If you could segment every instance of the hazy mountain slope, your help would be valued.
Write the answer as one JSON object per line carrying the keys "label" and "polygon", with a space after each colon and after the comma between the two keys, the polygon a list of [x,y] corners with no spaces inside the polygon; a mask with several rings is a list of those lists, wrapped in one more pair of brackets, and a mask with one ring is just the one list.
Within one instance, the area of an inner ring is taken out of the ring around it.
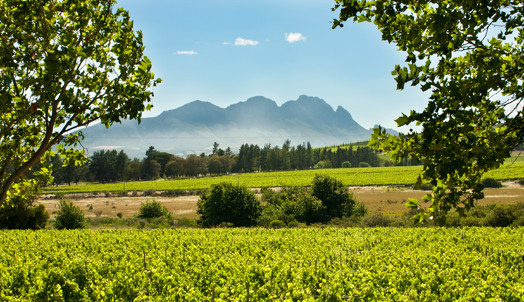
{"label": "hazy mountain slope", "polygon": [[371,131],[364,128],[354,121],[350,113],[340,106],[335,110],[323,100],[315,97],[301,96],[295,101],[288,101],[279,107],[274,101],[261,96],[257,96],[241,102],[222,108],[207,102],[195,101],[175,109],[163,112],[157,117],[143,119],[140,125],[135,121],[124,121],[120,124],[116,124],[107,129],[101,125],[94,125],[83,130],[85,137],[83,144],[91,153],[101,148],[110,149],[114,148],[123,149],[132,157],[143,157],[148,147],[153,146],[158,150],[169,152],[173,154],[184,155],[191,153],[209,153],[214,142],[218,142],[222,148],[230,147],[235,151],[244,143],[263,145],[269,143],[273,145],[281,145],[286,139],[290,139],[293,146],[308,141],[315,147],[360,141],[369,139]]}

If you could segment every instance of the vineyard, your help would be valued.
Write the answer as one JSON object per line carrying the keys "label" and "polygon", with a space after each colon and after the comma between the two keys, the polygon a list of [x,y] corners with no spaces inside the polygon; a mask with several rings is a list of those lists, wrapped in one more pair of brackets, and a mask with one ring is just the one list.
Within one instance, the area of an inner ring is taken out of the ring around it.
{"label": "vineyard", "polygon": [[[179,190],[208,189],[214,183],[227,182],[244,185],[250,187],[309,186],[316,174],[325,174],[340,179],[346,186],[400,185],[410,185],[414,184],[422,168],[421,166],[397,166],[392,167],[348,168],[307,170],[295,171],[251,173],[211,177],[166,180],[100,184],[87,184],[44,188],[45,193],[55,193],[59,192],[70,193],[105,192],[145,191],[150,189],[162,191]],[[516,162],[512,164],[506,164],[496,170],[488,172],[485,177],[491,177],[499,180],[518,179],[524,179],[524,162]]]}
{"label": "vineyard", "polygon": [[359,229],[312,228],[308,229],[257,229],[167,230],[53,231],[1,231],[0,236],[0,300],[7,301],[295,301],[524,301],[524,228],[466,228],[462,229],[422,228],[400,229],[393,228]]}

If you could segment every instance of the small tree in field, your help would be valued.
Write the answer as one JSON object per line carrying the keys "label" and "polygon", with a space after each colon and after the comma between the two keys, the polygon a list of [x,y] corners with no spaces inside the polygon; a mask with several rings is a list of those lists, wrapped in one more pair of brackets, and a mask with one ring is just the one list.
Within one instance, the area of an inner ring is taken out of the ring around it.
{"label": "small tree in field", "polygon": [[56,215],[55,222],[55,229],[80,229],[86,227],[86,223],[85,216],[81,209],[77,206],[73,204],[70,200],[62,199],[59,204],[59,210]]}
{"label": "small tree in field", "polygon": [[197,213],[202,215],[199,221],[205,227],[214,226],[228,222],[237,227],[244,226],[254,226],[262,211],[262,208],[254,193],[245,187],[228,183],[214,184],[209,191],[202,194],[198,203]]}

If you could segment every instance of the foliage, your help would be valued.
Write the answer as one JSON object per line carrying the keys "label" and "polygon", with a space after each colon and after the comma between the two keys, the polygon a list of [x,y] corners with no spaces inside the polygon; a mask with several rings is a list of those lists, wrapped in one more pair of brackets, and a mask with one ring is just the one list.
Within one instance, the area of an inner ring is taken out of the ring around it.
{"label": "foliage", "polygon": [[343,168],[350,168],[352,167],[351,162],[348,161],[344,161],[341,166]]}
{"label": "foliage", "polygon": [[44,162],[54,154],[51,149],[54,145],[67,164],[83,161],[83,152],[75,149],[82,137],[81,132],[73,132],[97,120],[108,127],[123,118],[140,119],[142,111],[147,110],[153,93],[148,90],[159,82],[151,71],[151,62],[144,54],[141,31],[135,32],[127,11],[115,7],[116,0],[73,1],[67,0],[36,0],[32,1],[4,0],[0,3],[0,51],[1,55],[0,64],[0,206],[10,199],[33,190],[41,183],[50,182],[50,171],[45,164],[38,170],[33,171],[31,179],[27,174],[38,162]]}
{"label": "foliage", "polygon": [[260,224],[265,225],[265,221],[280,220],[289,223],[294,220],[307,224],[320,223],[324,223],[328,221],[327,209],[318,198],[313,196],[303,188],[295,187],[287,187],[281,189],[280,192],[275,192],[271,190],[265,190],[262,199],[266,204],[263,210]]}
{"label": "foliage", "polygon": [[493,178],[485,178],[480,182],[482,183],[484,187],[489,188],[499,188],[503,187],[502,183],[500,181],[496,180]]}
{"label": "foliage", "polygon": [[54,225],[56,229],[81,229],[86,227],[86,221],[85,216],[81,209],[77,206],[73,204],[70,200],[62,199],[59,203],[59,209],[56,214],[55,218]]}
{"label": "foliage", "polygon": [[412,228],[408,229],[380,228],[373,229],[351,228],[310,228],[269,230],[258,229],[216,229],[208,230],[188,229],[139,231],[135,230],[110,230],[94,232],[84,230],[35,232],[31,231],[0,231],[0,294],[3,300],[30,301],[211,301],[212,297],[222,301],[246,301],[249,294],[249,301],[346,301],[351,300],[374,301],[523,301],[524,263],[523,228]]}
{"label": "foliage", "polygon": [[[433,191],[423,200],[432,204],[417,217],[420,222],[426,216],[432,216],[438,219],[454,207],[461,215],[474,206],[475,201],[483,197],[481,179],[485,172],[500,167],[512,150],[524,142],[524,135],[522,51],[524,44],[524,12],[519,1],[384,1],[356,1],[336,0],[335,10],[339,10],[340,16],[333,24],[334,28],[349,20],[373,23],[382,34],[382,39],[394,44],[406,54],[406,67],[396,66],[393,72],[399,90],[406,84],[419,87],[430,94],[428,105],[422,112],[411,111],[408,115],[404,114],[395,121],[400,127],[416,123],[422,130],[412,130],[398,137],[387,134],[383,128],[376,128],[369,145],[388,151],[397,160],[411,156],[424,164],[422,176],[433,184]],[[408,205],[417,208],[418,204],[413,202]]]}
{"label": "foliage", "polygon": [[0,229],[41,229],[45,228],[50,215],[46,210],[44,205],[40,204],[36,206],[33,203],[37,196],[18,196],[11,199],[12,203],[1,208],[0,209]]}
{"label": "foliage", "polygon": [[330,219],[337,217],[340,218],[344,216],[351,216],[353,212],[353,208],[356,202],[353,197],[348,191],[348,187],[343,185],[342,182],[330,176],[317,174],[314,178],[311,187],[311,195],[319,199],[326,208],[327,214]]}
{"label": "foliage", "polygon": [[314,165],[314,169],[327,169],[332,167],[331,162],[328,160],[323,160],[318,162]]}
{"label": "foliage", "polygon": [[161,202],[155,200],[151,200],[141,204],[139,211],[138,217],[141,218],[145,219],[149,219],[161,217],[165,217],[170,220],[172,221],[173,220],[173,216],[165,206],[163,206]]}
{"label": "foliage", "polygon": [[238,185],[234,185],[230,183],[219,183],[211,186],[210,190],[202,194],[197,204],[197,213],[201,215],[199,222],[206,227],[215,226],[225,222],[232,223],[235,227],[246,226],[250,226],[255,225],[256,221],[260,215],[262,210],[261,205],[255,196],[255,194],[244,186]]}

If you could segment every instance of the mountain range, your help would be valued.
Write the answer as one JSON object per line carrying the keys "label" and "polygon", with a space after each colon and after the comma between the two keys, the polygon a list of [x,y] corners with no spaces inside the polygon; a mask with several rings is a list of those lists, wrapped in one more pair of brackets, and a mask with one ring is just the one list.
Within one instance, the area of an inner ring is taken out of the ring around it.
{"label": "mountain range", "polygon": [[106,129],[102,124],[93,125],[82,130],[85,138],[82,144],[91,153],[100,149],[122,149],[131,157],[143,158],[146,150],[152,145],[157,150],[182,156],[190,154],[210,153],[215,141],[224,149],[230,147],[235,153],[242,144],[256,144],[262,147],[266,144],[281,145],[289,138],[294,146],[309,141],[313,147],[319,147],[368,140],[372,131],[364,128],[354,121],[350,113],[340,106],[335,110],[322,99],[303,95],[296,100],[287,102],[280,106],[274,101],[262,96],[257,96],[224,108],[219,107],[209,102],[194,101],[175,109],[166,111],[155,117],[143,118],[139,125],[137,121],[125,120]]}

